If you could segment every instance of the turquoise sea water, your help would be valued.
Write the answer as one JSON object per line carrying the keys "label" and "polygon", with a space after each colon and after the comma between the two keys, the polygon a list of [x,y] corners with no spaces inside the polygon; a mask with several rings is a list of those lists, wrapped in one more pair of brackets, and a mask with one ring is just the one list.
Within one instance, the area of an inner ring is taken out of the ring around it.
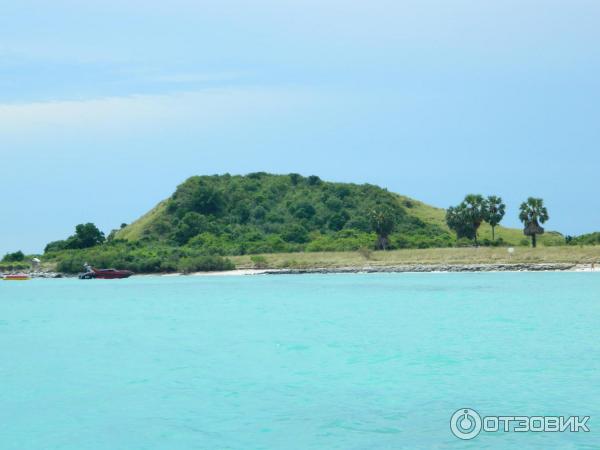
{"label": "turquoise sea water", "polygon": [[[5,450],[168,450],[451,449],[591,449],[600,446],[600,273],[492,273],[488,274],[395,274],[223,277],[139,277],[126,280],[36,280],[29,282],[0,282],[0,449]],[[449,432],[450,415],[460,407],[470,407],[485,415],[590,415],[590,433],[482,433],[472,441],[460,441]]]}

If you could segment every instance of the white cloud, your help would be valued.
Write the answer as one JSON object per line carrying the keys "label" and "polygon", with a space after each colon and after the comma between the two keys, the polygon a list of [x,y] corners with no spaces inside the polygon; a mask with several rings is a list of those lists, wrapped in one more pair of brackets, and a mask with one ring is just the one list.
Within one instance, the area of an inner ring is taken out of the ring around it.
{"label": "white cloud", "polygon": [[71,135],[76,136],[82,133],[130,133],[134,131],[149,130],[176,125],[193,124],[195,128],[211,127],[227,128],[234,122],[244,119],[253,119],[289,111],[311,104],[316,98],[314,91],[298,88],[258,88],[245,88],[209,89],[200,91],[179,93],[167,95],[141,95],[93,99],[77,101],[61,101],[0,104],[0,137],[27,140],[36,139],[43,135],[51,135],[63,137]]}

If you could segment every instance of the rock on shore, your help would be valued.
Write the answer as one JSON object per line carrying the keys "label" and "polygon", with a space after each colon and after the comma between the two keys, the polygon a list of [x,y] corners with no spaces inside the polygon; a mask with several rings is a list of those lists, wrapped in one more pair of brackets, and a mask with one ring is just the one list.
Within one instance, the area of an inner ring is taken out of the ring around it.
{"label": "rock on shore", "polygon": [[573,270],[577,264],[561,263],[519,263],[517,264],[418,264],[387,266],[345,267],[329,268],[310,268],[288,269],[265,270],[263,274],[318,274],[341,273],[378,273],[443,272],[488,272],[511,271],[566,271]]}
{"label": "rock on shore", "polygon": [[17,271],[10,271],[12,272],[8,272],[4,273],[0,272],[0,278],[1,278],[8,275],[20,273],[23,273],[27,275],[31,278],[61,278],[64,276],[62,273],[54,272],[39,272]]}

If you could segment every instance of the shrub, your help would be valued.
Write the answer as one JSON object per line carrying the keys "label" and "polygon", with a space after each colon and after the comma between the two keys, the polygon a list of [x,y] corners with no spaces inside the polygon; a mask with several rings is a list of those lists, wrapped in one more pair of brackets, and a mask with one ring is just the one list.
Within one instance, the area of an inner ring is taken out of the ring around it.
{"label": "shrub", "polygon": [[321,179],[317,176],[316,175],[312,175],[307,178],[308,182],[309,185],[312,186],[317,185],[321,183]]}
{"label": "shrub", "polygon": [[82,272],[83,270],[83,266],[86,261],[82,257],[81,255],[73,255],[75,256],[70,256],[60,260],[57,265],[57,269],[59,272],[72,274]]}
{"label": "shrub", "polygon": [[20,250],[13,253],[8,253],[3,257],[2,262],[20,262],[24,261],[25,257],[24,253]]}
{"label": "shrub", "polygon": [[341,213],[337,213],[332,215],[329,219],[328,225],[330,229],[334,231],[338,231],[342,230],[349,219],[349,215],[343,211]]}
{"label": "shrub", "polygon": [[483,240],[482,244],[483,246],[496,247],[505,246],[506,244],[502,238],[499,238],[493,241],[487,238]]}
{"label": "shrub", "polygon": [[67,245],[67,240],[56,240],[58,241],[53,241],[47,244],[44,250],[44,253],[58,252],[67,248],[66,243]]}
{"label": "shrub", "polygon": [[206,217],[196,212],[192,211],[185,214],[175,230],[172,238],[180,245],[184,245],[193,237],[204,231],[208,231],[210,226]]}
{"label": "shrub", "polygon": [[298,219],[311,219],[316,213],[314,206],[308,202],[304,201],[290,206],[290,212]]}
{"label": "shrub", "polygon": [[296,224],[291,224],[284,227],[281,233],[281,236],[284,241],[294,243],[305,243],[309,241],[308,231],[303,226]]}
{"label": "shrub", "polygon": [[30,269],[30,265],[28,263],[20,262],[10,262],[6,263],[2,262],[4,263],[0,263],[0,272],[4,272],[21,271]]}
{"label": "shrub", "polygon": [[76,230],[74,235],[67,239],[67,248],[79,249],[92,247],[100,244],[105,241],[105,235],[92,223],[87,223],[85,224],[80,224],[76,226]]}
{"label": "shrub", "polygon": [[254,268],[261,269],[266,268],[268,265],[267,258],[261,255],[254,255],[250,257],[250,258],[253,264]]}

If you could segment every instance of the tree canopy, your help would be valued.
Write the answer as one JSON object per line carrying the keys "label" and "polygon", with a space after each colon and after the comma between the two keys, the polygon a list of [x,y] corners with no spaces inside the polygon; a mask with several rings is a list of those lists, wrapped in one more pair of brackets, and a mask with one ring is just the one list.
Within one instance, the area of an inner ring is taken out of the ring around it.
{"label": "tree canopy", "polygon": [[494,196],[489,196],[485,199],[482,195],[476,194],[468,194],[462,202],[457,206],[448,208],[446,215],[446,221],[449,228],[455,231],[458,239],[464,238],[474,240],[475,244],[478,245],[478,231],[481,225],[484,221],[490,224],[492,231],[492,240],[495,241],[495,228],[501,221],[505,214],[505,205],[500,197]]}
{"label": "tree canopy", "polygon": [[55,251],[67,249],[83,249],[93,247],[103,243],[105,239],[104,233],[99,230],[93,223],[87,223],[85,224],[80,224],[75,227],[75,234],[64,240],[51,242],[45,247],[45,252]]}
{"label": "tree canopy", "polygon": [[377,247],[382,250],[386,250],[389,244],[388,237],[394,230],[397,220],[396,211],[392,208],[388,206],[380,206],[370,211],[370,219],[371,227],[377,235],[378,239]]}
{"label": "tree canopy", "polygon": [[537,235],[543,234],[546,230],[539,224],[543,224],[550,219],[549,217],[547,209],[544,205],[543,199],[539,198],[530,197],[520,205],[520,211],[519,218],[524,226],[524,234],[531,237],[532,248],[537,246]]}
{"label": "tree canopy", "polygon": [[476,194],[468,194],[463,201],[457,207],[451,207],[447,210],[446,219],[448,226],[456,232],[458,238],[466,238],[474,240],[476,245],[478,244],[477,235],[478,230],[487,215],[487,204],[482,195]]}
{"label": "tree canopy", "polygon": [[2,262],[20,262],[24,261],[25,257],[24,253],[21,250],[12,253],[8,253],[2,258]]}
{"label": "tree canopy", "polygon": [[495,228],[502,220],[504,218],[506,205],[503,202],[501,197],[496,196],[492,195],[487,197],[485,207],[484,220],[489,223],[492,229],[492,240],[496,239],[495,238]]}
{"label": "tree canopy", "polygon": [[[330,250],[345,248],[356,239],[345,232],[350,230],[361,235],[360,242],[371,239],[370,247],[388,248],[446,246],[452,242],[449,233],[441,227],[428,223],[406,212],[406,208],[395,195],[377,186],[326,182],[315,176],[304,177],[298,174],[277,175],[259,172],[242,176],[220,175],[191,177],[179,186],[174,194],[164,202],[163,208],[142,225],[141,239],[179,246],[193,245],[219,241],[223,244],[222,254],[234,254],[317,249]],[[395,223],[391,226],[384,220],[373,220],[373,210],[383,214]],[[135,223],[128,227],[141,226]],[[116,232],[116,239],[122,233]]]}

